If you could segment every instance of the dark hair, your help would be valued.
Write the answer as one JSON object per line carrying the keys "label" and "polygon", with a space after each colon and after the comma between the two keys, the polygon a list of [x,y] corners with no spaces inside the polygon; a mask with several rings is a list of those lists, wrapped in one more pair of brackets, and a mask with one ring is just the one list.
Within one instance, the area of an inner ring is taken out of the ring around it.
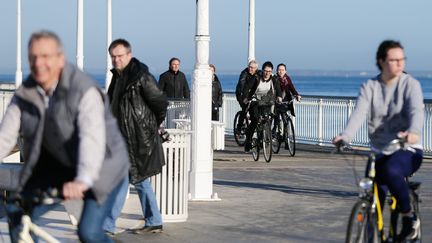
{"label": "dark hair", "polygon": [[279,69],[280,66],[283,66],[286,70],[286,65],[283,63],[281,63],[277,65],[277,69]]}
{"label": "dark hair", "polygon": [[180,62],[180,59],[176,57],[172,57],[169,61],[169,66],[171,66],[171,64],[173,61],[177,61]]}
{"label": "dark hair", "polygon": [[119,38],[121,39],[117,39],[113,41],[110,45],[108,49],[109,52],[114,48],[120,45],[124,46],[127,50],[129,54],[132,50],[131,46],[129,42],[127,40],[123,39]]}
{"label": "dark hair", "polygon": [[379,60],[386,60],[388,51],[390,49],[397,48],[404,49],[400,42],[392,40],[384,40],[379,46],[376,55],[376,64],[379,70],[382,71],[382,68],[379,63]]}
{"label": "dark hair", "polygon": [[216,68],[214,64],[209,64],[209,67],[213,68],[215,73],[216,73]]}
{"label": "dark hair", "polygon": [[270,67],[273,71],[273,64],[269,61],[265,61],[267,62],[264,62],[262,66],[262,70],[264,70],[265,67]]}

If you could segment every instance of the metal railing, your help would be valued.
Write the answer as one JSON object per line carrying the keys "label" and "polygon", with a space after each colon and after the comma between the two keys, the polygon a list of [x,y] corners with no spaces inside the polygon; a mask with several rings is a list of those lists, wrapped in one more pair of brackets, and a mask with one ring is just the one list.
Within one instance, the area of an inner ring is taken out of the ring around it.
{"label": "metal railing", "polygon": [[[318,96],[302,96],[302,101],[294,103],[296,114],[294,121],[296,136],[296,141],[300,143],[306,143],[322,145],[330,145],[332,138],[343,130],[350,115],[355,106],[356,97],[340,97]],[[226,133],[233,134],[233,122],[235,114],[241,109],[236,100],[234,93],[224,93],[223,100],[223,122],[225,123]],[[424,153],[427,155],[432,155],[432,100],[425,99],[425,112],[423,138]],[[369,147],[368,130],[366,119],[352,141],[354,146]]]}

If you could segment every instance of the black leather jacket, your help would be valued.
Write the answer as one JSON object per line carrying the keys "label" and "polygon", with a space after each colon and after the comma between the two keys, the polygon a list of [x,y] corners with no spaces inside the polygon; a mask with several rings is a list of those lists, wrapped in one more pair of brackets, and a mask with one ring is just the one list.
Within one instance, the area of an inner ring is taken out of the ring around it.
{"label": "black leather jacket", "polygon": [[160,75],[159,80],[159,86],[162,91],[165,92],[168,98],[186,99],[190,99],[190,90],[185,76],[183,72],[179,71],[176,73],[170,70],[167,71]]}
{"label": "black leather jacket", "polygon": [[[131,162],[130,175],[131,183],[135,184],[149,177],[161,172],[162,167],[165,163],[162,145],[158,130],[159,126],[165,118],[168,104],[165,94],[159,89],[155,79],[148,71],[146,65],[133,58],[120,75],[116,70],[112,70],[114,76],[108,91],[108,95],[112,104],[113,113],[117,109],[117,117],[120,129],[127,143],[130,161]],[[119,107],[113,107],[115,103]],[[120,89],[116,90],[118,84]],[[113,100],[118,98],[118,101]]]}

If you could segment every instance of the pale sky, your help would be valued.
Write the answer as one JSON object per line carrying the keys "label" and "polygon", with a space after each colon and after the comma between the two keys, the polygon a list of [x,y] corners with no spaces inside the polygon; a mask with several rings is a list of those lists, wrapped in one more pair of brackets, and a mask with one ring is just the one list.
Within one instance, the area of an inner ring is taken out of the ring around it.
{"label": "pale sky", "polygon": [[[432,71],[432,0],[368,0],[358,1],[336,0],[256,0],[256,57],[259,63],[269,60],[276,64],[283,62],[292,70],[375,70],[375,52],[380,42],[385,39],[395,39],[401,41],[408,57],[407,71]],[[113,38],[125,38],[131,42],[134,55],[149,66],[151,71],[157,76],[168,68],[168,61],[173,55],[182,59],[181,68],[188,73],[195,65],[195,25],[196,9],[195,0],[159,0],[155,1],[133,0],[113,0]],[[249,0],[210,0],[210,62],[215,64],[219,73],[238,72],[246,66],[248,54],[248,26]],[[54,30],[63,40],[68,60],[76,63],[76,28],[77,0],[22,0],[22,55],[23,73],[28,72],[26,45],[31,33],[41,29]],[[84,0],[84,70],[94,73],[105,73],[106,67],[106,0]],[[14,73],[16,65],[16,0],[1,0],[1,13],[2,32],[0,40],[0,73]]]}

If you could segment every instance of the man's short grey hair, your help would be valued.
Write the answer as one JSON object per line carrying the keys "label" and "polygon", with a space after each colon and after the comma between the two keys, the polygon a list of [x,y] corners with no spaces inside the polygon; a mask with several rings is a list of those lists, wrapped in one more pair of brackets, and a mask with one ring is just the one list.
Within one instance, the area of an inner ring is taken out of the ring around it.
{"label": "man's short grey hair", "polygon": [[251,60],[250,62],[249,60],[248,66],[251,66],[249,65],[254,64],[257,68],[258,66],[258,62],[255,60]]}
{"label": "man's short grey hair", "polygon": [[54,40],[57,44],[59,49],[58,50],[59,53],[63,53],[63,45],[58,35],[51,31],[45,30],[40,30],[42,31],[35,32],[32,34],[28,43],[28,49],[30,49],[33,42],[39,40],[39,39],[43,39],[45,38]]}

